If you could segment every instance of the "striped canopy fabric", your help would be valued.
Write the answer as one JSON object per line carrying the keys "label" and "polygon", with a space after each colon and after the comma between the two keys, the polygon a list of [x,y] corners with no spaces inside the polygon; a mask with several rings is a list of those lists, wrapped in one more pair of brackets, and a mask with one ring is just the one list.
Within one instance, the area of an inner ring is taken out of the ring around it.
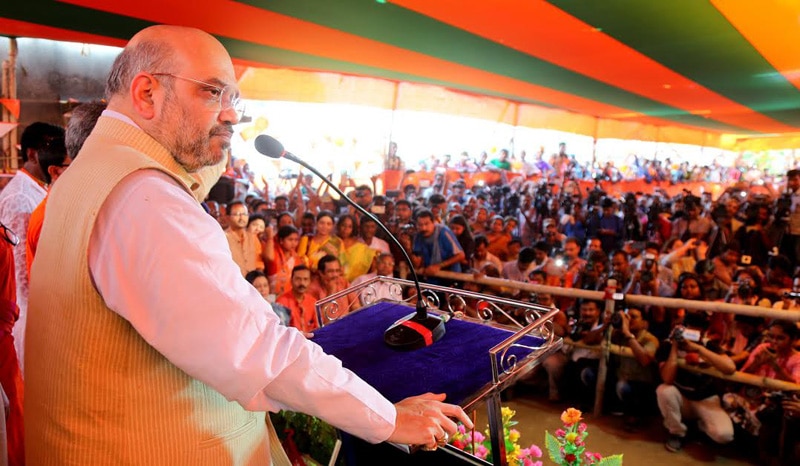
{"label": "striped canopy fabric", "polygon": [[216,35],[230,51],[241,71],[251,66],[330,72],[441,86],[451,90],[606,120],[699,131],[705,134],[759,137],[800,133],[800,1],[796,0],[458,0],[138,0],[5,1],[0,8],[0,35],[39,37],[122,46],[139,28],[158,23],[195,26]]}

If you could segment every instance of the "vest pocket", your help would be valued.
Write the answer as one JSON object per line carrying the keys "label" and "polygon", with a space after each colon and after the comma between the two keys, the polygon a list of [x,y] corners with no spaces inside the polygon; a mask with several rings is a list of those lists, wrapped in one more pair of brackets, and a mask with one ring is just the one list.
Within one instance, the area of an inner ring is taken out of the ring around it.
{"label": "vest pocket", "polygon": [[202,441],[197,445],[202,449],[212,448],[231,441],[251,431],[256,427],[259,416],[251,415],[245,423],[234,429],[214,436],[208,439]]}

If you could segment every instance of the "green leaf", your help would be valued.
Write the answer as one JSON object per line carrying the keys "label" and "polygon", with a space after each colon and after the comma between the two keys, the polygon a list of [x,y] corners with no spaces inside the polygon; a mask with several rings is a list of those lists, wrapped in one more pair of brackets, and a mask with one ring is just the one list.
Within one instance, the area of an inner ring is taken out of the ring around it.
{"label": "green leaf", "polygon": [[546,441],[545,443],[548,454],[551,460],[557,464],[562,464],[561,449],[561,445],[555,437],[546,430]]}
{"label": "green leaf", "polygon": [[607,456],[602,458],[597,464],[599,466],[621,466],[623,459],[623,455],[619,454],[617,455]]}

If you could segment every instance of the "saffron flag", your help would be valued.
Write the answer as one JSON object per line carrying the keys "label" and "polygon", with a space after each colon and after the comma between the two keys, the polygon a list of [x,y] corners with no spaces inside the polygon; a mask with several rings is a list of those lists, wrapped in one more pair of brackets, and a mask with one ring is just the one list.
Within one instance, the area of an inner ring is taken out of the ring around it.
{"label": "saffron flag", "polygon": [[12,99],[4,98],[0,99],[0,103],[6,107],[12,114],[16,120],[19,120],[20,110],[20,99]]}

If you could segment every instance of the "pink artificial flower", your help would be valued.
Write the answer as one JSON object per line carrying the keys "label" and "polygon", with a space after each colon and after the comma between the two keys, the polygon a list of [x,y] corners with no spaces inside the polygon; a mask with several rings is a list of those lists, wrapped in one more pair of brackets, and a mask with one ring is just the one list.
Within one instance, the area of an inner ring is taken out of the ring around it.
{"label": "pink artificial flower", "polygon": [[587,428],[587,425],[584,423],[580,423],[578,426],[578,432],[581,433],[585,432]]}
{"label": "pink artificial flower", "polygon": [[485,459],[488,455],[489,451],[484,445],[477,445],[475,456],[476,456],[481,459]]}
{"label": "pink artificial flower", "polygon": [[538,458],[542,457],[542,451],[537,445],[533,444],[527,449],[530,451],[530,455],[534,457]]}
{"label": "pink artificial flower", "polygon": [[478,431],[474,431],[473,434],[472,440],[477,443],[482,443],[486,438],[482,433]]}
{"label": "pink artificial flower", "polygon": [[464,434],[466,433],[466,429],[464,425],[459,423],[457,429],[460,434]]}
{"label": "pink artificial flower", "polygon": [[557,429],[555,432],[556,437],[558,437],[563,438],[566,434],[566,432],[562,429]]}

